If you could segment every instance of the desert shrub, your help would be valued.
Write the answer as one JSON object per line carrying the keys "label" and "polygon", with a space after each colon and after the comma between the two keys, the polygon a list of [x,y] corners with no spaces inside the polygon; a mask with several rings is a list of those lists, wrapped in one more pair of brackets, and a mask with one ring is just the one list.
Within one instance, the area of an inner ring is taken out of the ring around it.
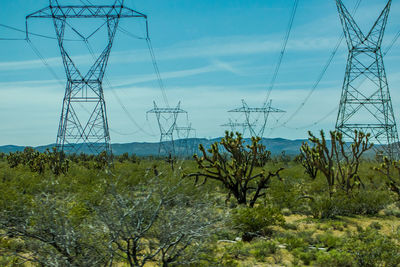
{"label": "desert shrub", "polygon": [[137,185],[134,191],[128,190],[118,190],[118,184],[112,184],[99,205],[95,207],[97,218],[107,231],[107,237],[111,247],[113,255],[124,255],[120,258],[131,266],[143,266],[149,262],[156,262],[160,266],[168,266],[179,263],[183,265],[197,261],[203,243],[214,233],[216,222],[221,220],[220,216],[210,209],[211,205],[194,201],[188,196],[183,195],[178,192],[178,185],[169,187],[158,180]]}
{"label": "desert shrub", "polygon": [[376,221],[369,224],[371,225],[367,226],[372,229],[379,230],[383,227],[382,226],[378,221],[377,223]]}
{"label": "desert shrub", "polygon": [[369,228],[363,231],[348,238],[342,249],[344,251],[353,256],[358,266],[398,266],[400,263],[400,246],[388,237],[380,234],[377,230]]}
{"label": "desert shrub", "polygon": [[384,175],[387,179],[386,183],[389,189],[397,195],[397,199],[400,200],[400,161],[392,161],[390,160],[386,157],[384,157],[380,166],[374,168],[375,171],[379,172]]}
{"label": "desert shrub", "polygon": [[300,197],[303,193],[303,189],[305,185],[296,179],[292,178],[283,178],[282,180],[272,181],[267,195],[268,197],[268,201],[272,203],[275,206],[281,209],[288,209],[292,213],[297,213],[304,214],[308,209],[307,205],[307,201],[305,201]]}
{"label": "desert shrub", "polygon": [[327,252],[321,251],[317,253],[316,258],[316,264],[317,266],[326,267],[339,267],[337,266],[346,267],[351,267],[356,265],[354,258],[350,253],[341,251],[334,249]]}
{"label": "desert shrub", "polygon": [[243,235],[243,241],[249,241],[257,236],[264,236],[271,232],[270,227],[274,225],[283,225],[285,221],[284,218],[278,209],[272,207],[264,206],[259,205],[253,208],[245,207],[240,207],[233,210],[232,215],[232,222],[233,228],[239,230]]}
{"label": "desert shrub", "polygon": [[308,248],[309,244],[303,237],[300,237],[295,234],[289,234],[282,238],[278,238],[278,239],[281,243],[285,244],[287,249],[290,251],[299,248],[302,250],[304,250]]}
{"label": "desert shrub", "polygon": [[361,190],[351,195],[337,193],[331,197],[328,197],[323,195],[315,196],[309,203],[313,217],[316,218],[334,218],[337,216],[366,215],[375,215],[387,205],[393,201],[384,191]]}
{"label": "desert shrub", "polygon": [[58,175],[67,173],[69,168],[69,160],[65,160],[65,155],[61,152],[57,152],[54,147],[52,153],[48,148],[44,153],[40,153],[32,148],[26,147],[23,152],[19,152],[11,153],[7,156],[7,161],[10,168],[14,168],[20,165],[28,166],[31,172],[35,172],[41,174],[45,173],[46,169],[49,169],[53,174]]}
{"label": "desert shrub", "polygon": [[103,239],[102,232],[95,223],[91,222],[88,218],[82,219],[75,223],[72,217],[70,203],[71,199],[57,199],[47,195],[45,196],[37,196],[32,201],[17,199],[6,204],[2,203],[0,213],[0,229],[2,229],[0,236],[11,239],[15,241],[22,241],[23,247],[17,249],[14,247],[2,247],[5,251],[29,262],[35,264],[42,266],[97,266],[106,264],[109,258],[105,244],[98,241]]}
{"label": "desert shrub", "polygon": [[343,239],[332,234],[328,232],[326,232],[326,233],[318,235],[317,235],[316,239],[317,238],[319,244],[317,245],[320,247],[331,249],[337,248],[341,246],[343,243]]}
{"label": "desert shrub", "polygon": [[386,216],[394,216],[400,218],[400,208],[394,203],[391,204],[385,207],[385,209],[383,211]]}
{"label": "desert shrub", "polygon": [[22,154],[21,152],[17,152],[13,153],[10,152],[7,156],[6,158],[9,166],[10,168],[14,168],[18,166],[20,164],[22,164]]}
{"label": "desert shrub", "polygon": [[294,230],[294,231],[298,229],[297,225],[293,223],[285,223],[283,226],[284,229],[289,230]]}
{"label": "desert shrub", "polygon": [[295,258],[296,258],[302,261],[304,265],[309,266],[316,258],[316,251],[314,250],[307,249],[301,248],[297,248],[292,251],[292,252]]}
{"label": "desert shrub", "polygon": [[276,244],[272,241],[265,241],[261,240],[254,243],[252,243],[252,247],[250,251],[250,254],[255,257],[258,261],[265,261],[266,258],[271,255],[276,253],[278,248]]}
{"label": "desert shrub", "polygon": [[126,151],[126,153],[124,153],[118,156],[115,156],[115,160],[116,159],[121,163],[122,163],[129,160],[129,155]]}
{"label": "desert shrub", "polygon": [[226,248],[228,255],[236,259],[245,258],[251,256],[250,249],[251,251],[251,244],[243,242],[238,242]]}
{"label": "desert shrub", "polygon": [[99,170],[103,170],[107,169],[110,165],[111,161],[112,160],[110,155],[108,155],[106,151],[104,151],[94,157],[95,165],[94,163],[94,168]]}

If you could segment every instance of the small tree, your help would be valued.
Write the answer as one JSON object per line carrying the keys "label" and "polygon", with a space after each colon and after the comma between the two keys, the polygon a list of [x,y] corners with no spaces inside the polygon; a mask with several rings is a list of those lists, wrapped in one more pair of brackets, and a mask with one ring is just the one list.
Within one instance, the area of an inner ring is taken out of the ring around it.
{"label": "small tree", "polygon": [[386,183],[389,189],[390,190],[396,194],[397,194],[398,199],[400,202],[400,161],[390,161],[388,157],[383,157],[383,163],[373,169],[381,173],[386,176],[388,180],[387,181]]}
{"label": "small tree", "polygon": [[308,161],[318,169],[326,178],[328,185],[330,197],[337,188],[343,189],[348,194],[355,188],[363,185],[362,181],[358,174],[360,164],[362,155],[367,151],[372,148],[373,145],[369,143],[370,134],[365,134],[355,130],[355,135],[353,139],[353,143],[348,147],[344,140],[342,135],[340,132],[332,131],[330,133],[331,140],[329,148],[323,131],[321,131],[321,139],[316,137],[309,131],[310,136],[309,140],[314,146],[310,147],[305,142],[300,150],[307,151],[304,155]]}
{"label": "small tree", "polygon": [[296,161],[300,163],[304,168],[305,169],[305,173],[309,175],[310,178],[314,180],[317,176],[318,172],[318,168],[317,167],[314,163],[314,155],[315,155],[307,142],[303,142],[303,143],[300,149],[300,154],[296,157]]}
{"label": "small tree", "polygon": [[245,146],[242,136],[237,132],[235,137],[234,133],[226,132],[225,136],[220,143],[230,156],[226,157],[220,152],[218,142],[211,145],[211,149],[206,151],[202,145],[198,146],[203,156],[193,155],[196,161],[200,172],[187,175],[187,177],[196,177],[196,184],[200,177],[204,178],[204,184],[209,179],[215,180],[221,182],[228,191],[227,202],[232,194],[239,204],[249,205],[249,207],[253,207],[258,198],[265,195],[265,191],[269,186],[272,177],[279,177],[279,173],[284,169],[281,168],[274,172],[260,170],[256,173],[256,167],[260,158],[268,158],[269,152],[265,150],[265,146],[259,143],[261,139],[253,137],[250,145]]}
{"label": "small tree", "polygon": [[100,266],[106,264],[110,257],[106,254],[107,250],[103,246],[102,242],[97,241],[102,238],[101,229],[97,228],[93,223],[85,220],[73,221],[71,214],[74,208],[70,206],[71,199],[58,199],[49,195],[36,196],[32,201],[22,199],[27,196],[22,196],[8,204],[0,209],[0,238],[6,238],[21,244],[17,250],[12,247],[6,249],[5,254],[13,255],[25,261],[44,266]]}
{"label": "small tree", "polygon": [[195,203],[188,197],[174,193],[174,188],[168,192],[158,189],[151,182],[144,185],[139,185],[135,188],[135,192],[118,192],[114,184],[101,204],[95,208],[98,218],[104,225],[107,230],[110,250],[113,256],[123,260],[131,266],[143,266],[150,262],[158,262],[160,266],[168,266],[175,263],[191,263],[195,260],[197,255],[193,255],[189,258],[185,258],[184,254],[190,247],[194,247],[194,241],[202,241],[212,233],[212,227],[217,219],[209,207],[201,203]]}

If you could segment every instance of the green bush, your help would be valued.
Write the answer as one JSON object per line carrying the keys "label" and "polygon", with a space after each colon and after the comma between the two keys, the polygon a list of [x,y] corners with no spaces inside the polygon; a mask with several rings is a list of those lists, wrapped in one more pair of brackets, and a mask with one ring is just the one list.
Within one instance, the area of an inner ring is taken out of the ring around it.
{"label": "green bush", "polygon": [[316,264],[317,266],[326,267],[351,267],[356,265],[354,258],[350,253],[346,252],[340,251],[333,249],[332,251],[326,252],[321,251],[317,253],[316,258]]}
{"label": "green bush", "polygon": [[272,207],[264,206],[260,205],[253,208],[245,207],[240,207],[233,210],[232,217],[232,223],[234,228],[242,233],[244,238],[242,239],[245,241],[249,241],[253,238],[257,236],[264,236],[270,233],[270,226],[277,225],[283,225],[285,221],[283,216],[278,209]]}
{"label": "green bush", "polygon": [[314,198],[310,203],[311,212],[314,218],[334,218],[337,216],[366,215],[375,215],[387,205],[392,202],[392,200],[385,191],[373,190],[361,190],[358,192],[351,195],[336,193],[331,197],[321,195]]}
{"label": "green bush", "polygon": [[336,248],[340,247],[342,245],[343,241],[340,237],[335,236],[328,232],[317,236],[317,238],[320,247],[329,248],[329,249]]}
{"label": "green bush", "polygon": [[302,180],[290,177],[288,177],[281,180],[275,180],[271,182],[270,190],[269,188],[268,193],[268,201],[283,211],[288,215],[291,213],[305,214],[308,209],[306,201],[300,197],[303,193],[304,188],[305,184]]}
{"label": "green bush", "polygon": [[309,246],[309,244],[302,238],[297,237],[293,236],[294,237],[289,237],[285,239],[285,242],[288,250],[291,251],[299,248],[303,250]]}
{"label": "green bush", "polygon": [[238,242],[229,247],[228,246],[227,251],[230,257],[232,257],[236,259],[245,258],[251,256],[250,249],[251,251],[251,247],[250,244],[242,242]]}
{"label": "green bush", "polygon": [[316,259],[315,250],[310,250],[298,248],[292,251],[292,252],[296,258],[300,259],[303,263],[303,264],[307,266],[311,264]]}
{"label": "green bush", "polygon": [[382,235],[375,229],[367,228],[367,230],[361,232],[348,238],[343,246],[343,250],[352,255],[359,266],[398,266],[400,263],[400,249],[399,245],[392,240],[386,236]]}
{"label": "green bush", "polygon": [[273,254],[275,254],[278,248],[276,244],[274,242],[270,241],[259,241],[252,244],[252,249],[250,250],[250,254],[255,257],[258,261],[264,261],[266,260],[264,259]]}

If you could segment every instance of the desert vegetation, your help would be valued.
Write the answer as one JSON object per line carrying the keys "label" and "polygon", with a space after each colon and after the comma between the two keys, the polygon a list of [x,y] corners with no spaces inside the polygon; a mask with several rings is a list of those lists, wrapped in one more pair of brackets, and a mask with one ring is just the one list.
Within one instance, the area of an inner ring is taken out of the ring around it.
{"label": "desert vegetation", "polygon": [[265,266],[398,266],[400,262],[400,175],[400,163],[386,158],[368,158],[365,153],[373,148],[367,133],[355,132],[353,144],[346,144],[339,133],[330,132],[328,140],[323,132],[316,134],[310,133],[309,141],[304,143],[297,156],[280,155],[274,157],[257,137],[246,143],[240,134],[227,133],[223,139],[208,148],[200,146],[200,153],[191,160],[181,160],[142,158],[126,154],[116,156],[111,165],[105,155],[64,155],[54,151],[40,153],[28,148],[21,152],[0,155],[0,266]]}

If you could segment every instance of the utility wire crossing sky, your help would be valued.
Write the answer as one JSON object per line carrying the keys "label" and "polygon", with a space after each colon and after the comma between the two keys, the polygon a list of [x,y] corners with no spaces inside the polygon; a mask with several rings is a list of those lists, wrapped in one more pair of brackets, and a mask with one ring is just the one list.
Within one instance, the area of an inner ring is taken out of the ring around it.
{"label": "utility wire crossing sky", "polygon": [[[283,114],[271,114],[264,137],[298,139],[307,138],[307,131],[332,130],[335,125],[348,52],[345,43],[340,41],[342,37],[342,29],[334,0],[330,1],[308,0],[267,1],[259,0],[246,1],[178,0],[165,1],[157,0],[125,0],[127,6],[147,15],[152,46],[146,40],[146,25],[142,22],[121,22],[110,57],[104,89],[112,143],[133,142],[156,142],[160,137],[154,117],[146,118],[146,111],[152,108],[154,99],[161,107],[166,101],[173,107],[180,101],[199,137],[222,137],[224,129],[221,125],[230,121],[244,121],[240,114],[232,114],[227,111],[241,106],[241,98],[250,106],[261,107],[268,95],[274,107],[287,111]],[[33,21],[28,30],[35,34],[30,36],[30,42],[25,41],[25,16],[48,5],[46,0],[13,0],[0,3],[0,50],[0,145],[41,145],[55,142],[65,89],[66,79],[52,21]],[[394,1],[383,42],[384,59],[396,118],[400,116],[400,67],[397,63],[399,58],[400,3]],[[380,0],[342,0],[351,12],[355,12],[354,18],[364,31],[372,26],[385,4]],[[91,65],[93,57],[83,42],[69,41],[74,61],[87,68]],[[103,40],[97,39],[93,46],[94,54],[98,54],[107,36]],[[83,4],[80,0],[60,0],[60,4]],[[186,116],[182,116],[178,121],[178,126],[187,126]],[[94,4],[109,4],[110,0],[89,0]],[[155,72],[153,62],[157,63]]]}

